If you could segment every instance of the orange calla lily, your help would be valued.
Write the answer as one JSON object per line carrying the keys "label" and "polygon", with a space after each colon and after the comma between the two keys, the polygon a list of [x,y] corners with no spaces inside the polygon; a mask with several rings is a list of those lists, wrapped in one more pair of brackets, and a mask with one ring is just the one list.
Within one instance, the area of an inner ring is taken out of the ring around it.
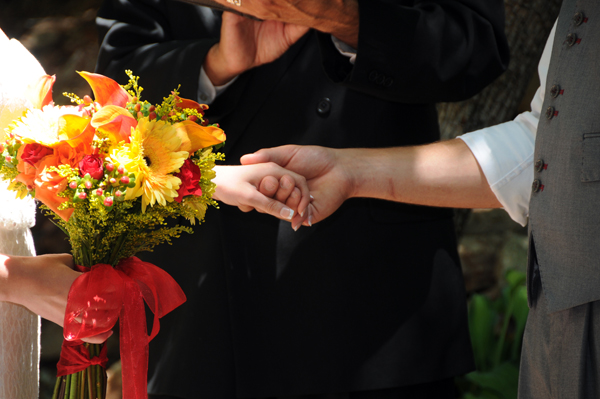
{"label": "orange calla lily", "polygon": [[50,172],[49,167],[58,167],[58,161],[56,156],[48,156],[42,160],[38,166],[38,170],[42,171],[37,176],[34,182],[35,188],[35,198],[42,202],[63,219],[68,220],[73,212],[72,208],[64,210],[58,210],[58,206],[62,203],[68,201],[68,198],[56,195],[67,187],[67,179],[61,176],[56,172]]}
{"label": "orange calla lily", "polygon": [[122,107],[113,105],[106,105],[96,112],[93,115],[91,123],[93,127],[98,128],[98,127],[111,122],[119,115],[127,116],[135,120],[131,114],[128,110]]}
{"label": "orange calla lily", "polygon": [[117,117],[110,122],[105,124],[98,127],[98,131],[99,131],[107,135],[113,143],[117,143],[121,141],[126,141],[124,142],[129,143],[132,130],[137,126],[137,121],[133,118],[122,115],[118,115]]}
{"label": "orange calla lily", "polygon": [[178,150],[179,151],[185,151],[189,153],[192,153],[191,148],[192,150],[192,144],[190,139],[185,125],[181,123],[178,123],[172,126],[177,130],[177,135],[181,141],[181,145]]}
{"label": "orange calla lily", "polygon": [[222,143],[226,137],[222,129],[212,126],[202,126],[194,122],[188,120],[179,123],[184,126],[191,143],[190,153],[194,153],[199,149]]}
{"label": "orange calla lily", "polygon": [[128,143],[131,132],[131,127],[135,128],[137,125],[137,120],[124,108],[113,105],[108,105],[101,108],[92,118],[91,125],[103,133],[110,137],[110,139],[116,143],[123,140]]}
{"label": "orange calla lily", "polygon": [[189,99],[178,97],[177,97],[179,101],[176,106],[182,109],[194,109],[198,111],[199,113],[204,114],[204,110],[202,106],[203,105],[201,105],[195,101]]}
{"label": "orange calla lily", "polygon": [[64,115],[59,118],[58,123],[59,127],[58,132],[59,141],[53,147],[60,144],[62,142],[67,142],[73,149],[82,143],[88,145],[92,143],[95,131],[90,124],[90,119],[76,115]]}
{"label": "orange calla lily", "polygon": [[44,75],[38,79],[38,81],[28,87],[26,92],[26,96],[32,104],[34,108],[39,109],[46,105],[50,104],[52,101],[52,91],[53,85],[56,80],[56,75]]}
{"label": "orange calla lily", "polygon": [[129,101],[131,101],[131,97],[128,92],[124,89],[114,80],[99,74],[84,72],[78,72],[88,83],[92,89],[96,102],[103,106],[108,105],[116,105],[124,108]]}

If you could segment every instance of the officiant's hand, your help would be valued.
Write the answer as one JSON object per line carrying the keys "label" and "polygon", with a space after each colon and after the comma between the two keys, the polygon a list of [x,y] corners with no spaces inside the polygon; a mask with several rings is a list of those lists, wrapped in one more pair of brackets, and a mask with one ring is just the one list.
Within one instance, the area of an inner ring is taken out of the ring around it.
{"label": "officiant's hand", "polygon": [[215,86],[221,86],[242,73],[253,68],[273,61],[277,59],[308,31],[308,27],[277,21],[260,21],[254,20],[228,12],[223,12],[220,41],[208,51],[203,67],[208,77]]}
{"label": "officiant's hand", "polygon": [[[324,219],[336,211],[343,202],[352,196],[353,190],[353,178],[350,166],[340,158],[340,150],[322,147],[289,145],[267,149],[262,149],[253,154],[244,155],[240,160],[243,165],[259,164],[263,162],[273,162],[287,169],[302,175],[306,178],[313,199],[308,207],[306,220],[301,221],[305,225],[311,225]],[[299,220],[293,220],[291,224],[297,223]]]}
{"label": "officiant's hand", "polygon": [[226,0],[215,0],[220,4],[245,14],[253,16],[261,20],[271,20],[313,28],[322,32],[329,33],[357,49],[359,22],[358,0],[238,0],[237,6]]}
{"label": "officiant's hand", "polygon": [[295,220],[296,224],[291,224],[296,230],[307,217],[306,210],[310,201],[310,196],[306,179],[297,173],[291,172],[273,163],[262,163],[257,165],[239,166],[215,166],[216,176],[214,180],[217,186],[214,198],[233,206],[238,206],[242,211],[247,212],[253,210],[271,215],[283,220],[290,221]]}
{"label": "officiant's hand", "polygon": [[[38,315],[63,327],[68,294],[73,281],[81,274],[73,269],[74,265],[72,256],[68,254],[51,254],[45,255],[28,257],[0,255],[0,301],[12,302],[24,306]],[[112,335],[112,331],[82,340],[91,343],[102,343]]]}

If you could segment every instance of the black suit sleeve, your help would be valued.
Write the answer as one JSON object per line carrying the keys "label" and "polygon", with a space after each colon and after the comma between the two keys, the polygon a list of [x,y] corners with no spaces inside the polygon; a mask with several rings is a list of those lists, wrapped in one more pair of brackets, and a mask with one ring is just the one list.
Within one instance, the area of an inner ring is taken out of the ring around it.
{"label": "black suit sleeve", "polygon": [[504,6],[502,0],[359,0],[360,23],[356,63],[353,67],[335,48],[329,35],[319,34],[325,69],[332,80],[364,93],[388,100],[406,103],[429,103],[464,100],[476,94],[503,72],[508,64],[509,52],[504,30]]}
{"label": "black suit sleeve", "polygon": [[143,98],[152,102],[158,103],[174,89],[181,85],[180,93],[183,97],[197,99],[199,73],[206,54],[212,45],[217,42],[220,29],[220,19],[215,17],[216,11],[206,8],[193,6],[175,1],[164,2],[159,0],[106,0],[98,12],[97,21],[101,45],[96,70],[123,83],[127,80],[124,70],[131,69],[135,75],[140,76],[140,85],[144,87]]}

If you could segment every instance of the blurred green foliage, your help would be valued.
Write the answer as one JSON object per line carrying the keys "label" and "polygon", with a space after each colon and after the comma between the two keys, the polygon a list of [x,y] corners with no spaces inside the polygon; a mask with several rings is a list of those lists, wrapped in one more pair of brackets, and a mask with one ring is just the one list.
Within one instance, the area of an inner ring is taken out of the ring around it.
{"label": "blurred green foliage", "polygon": [[525,273],[515,270],[508,270],[505,276],[506,283],[498,298],[491,300],[484,295],[474,294],[469,302],[469,326],[477,370],[457,380],[457,385],[461,393],[461,399],[517,399],[519,364],[523,333],[529,309],[528,309],[525,279]]}

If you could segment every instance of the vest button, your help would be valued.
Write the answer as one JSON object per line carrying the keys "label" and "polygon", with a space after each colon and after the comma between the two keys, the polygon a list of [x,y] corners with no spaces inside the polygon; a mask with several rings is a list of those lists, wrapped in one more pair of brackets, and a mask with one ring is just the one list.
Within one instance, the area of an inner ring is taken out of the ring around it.
{"label": "vest button", "polygon": [[546,110],[545,114],[547,119],[549,120],[553,118],[555,115],[555,109],[553,106],[549,106]]}
{"label": "vest button", "polygon": [[576,43],[577,39],[577,35],[574,33],[569,33],[566,37],[565,43],[570,47],[574,45]]}
{"label": "vest button", "polygon": [[561,89],[559,85],[556,84],[551,87],[550,92],[551,97],[556,98],[560,93]]}
{"label": "vest button", "polygon": [[329,98],[324,98],[319,101],[317,108],[317,112],[321,115],[325,116],[325,115],[329,114],[331,107],[331,102]]}
{"label": "vest button", "polygon": [[572,20],[573,25],[576,27],[582,24],[584,21],[585,20],[584,15],[582,12],[576,12],[573,17]]}
{"label": "vest button", "polygon": [[532,186],[532,190],[535,194],[536,193],[540,190],[541,185],[541,181],[538,179],[537,179],[533,181]]}
{"label": "vest button", "polygon": [[544,170],[544,166],[545,166],[544,162],[542,159],[538,159],[535,163],[534,165],[535,169],[537,172],[541,172]]}

